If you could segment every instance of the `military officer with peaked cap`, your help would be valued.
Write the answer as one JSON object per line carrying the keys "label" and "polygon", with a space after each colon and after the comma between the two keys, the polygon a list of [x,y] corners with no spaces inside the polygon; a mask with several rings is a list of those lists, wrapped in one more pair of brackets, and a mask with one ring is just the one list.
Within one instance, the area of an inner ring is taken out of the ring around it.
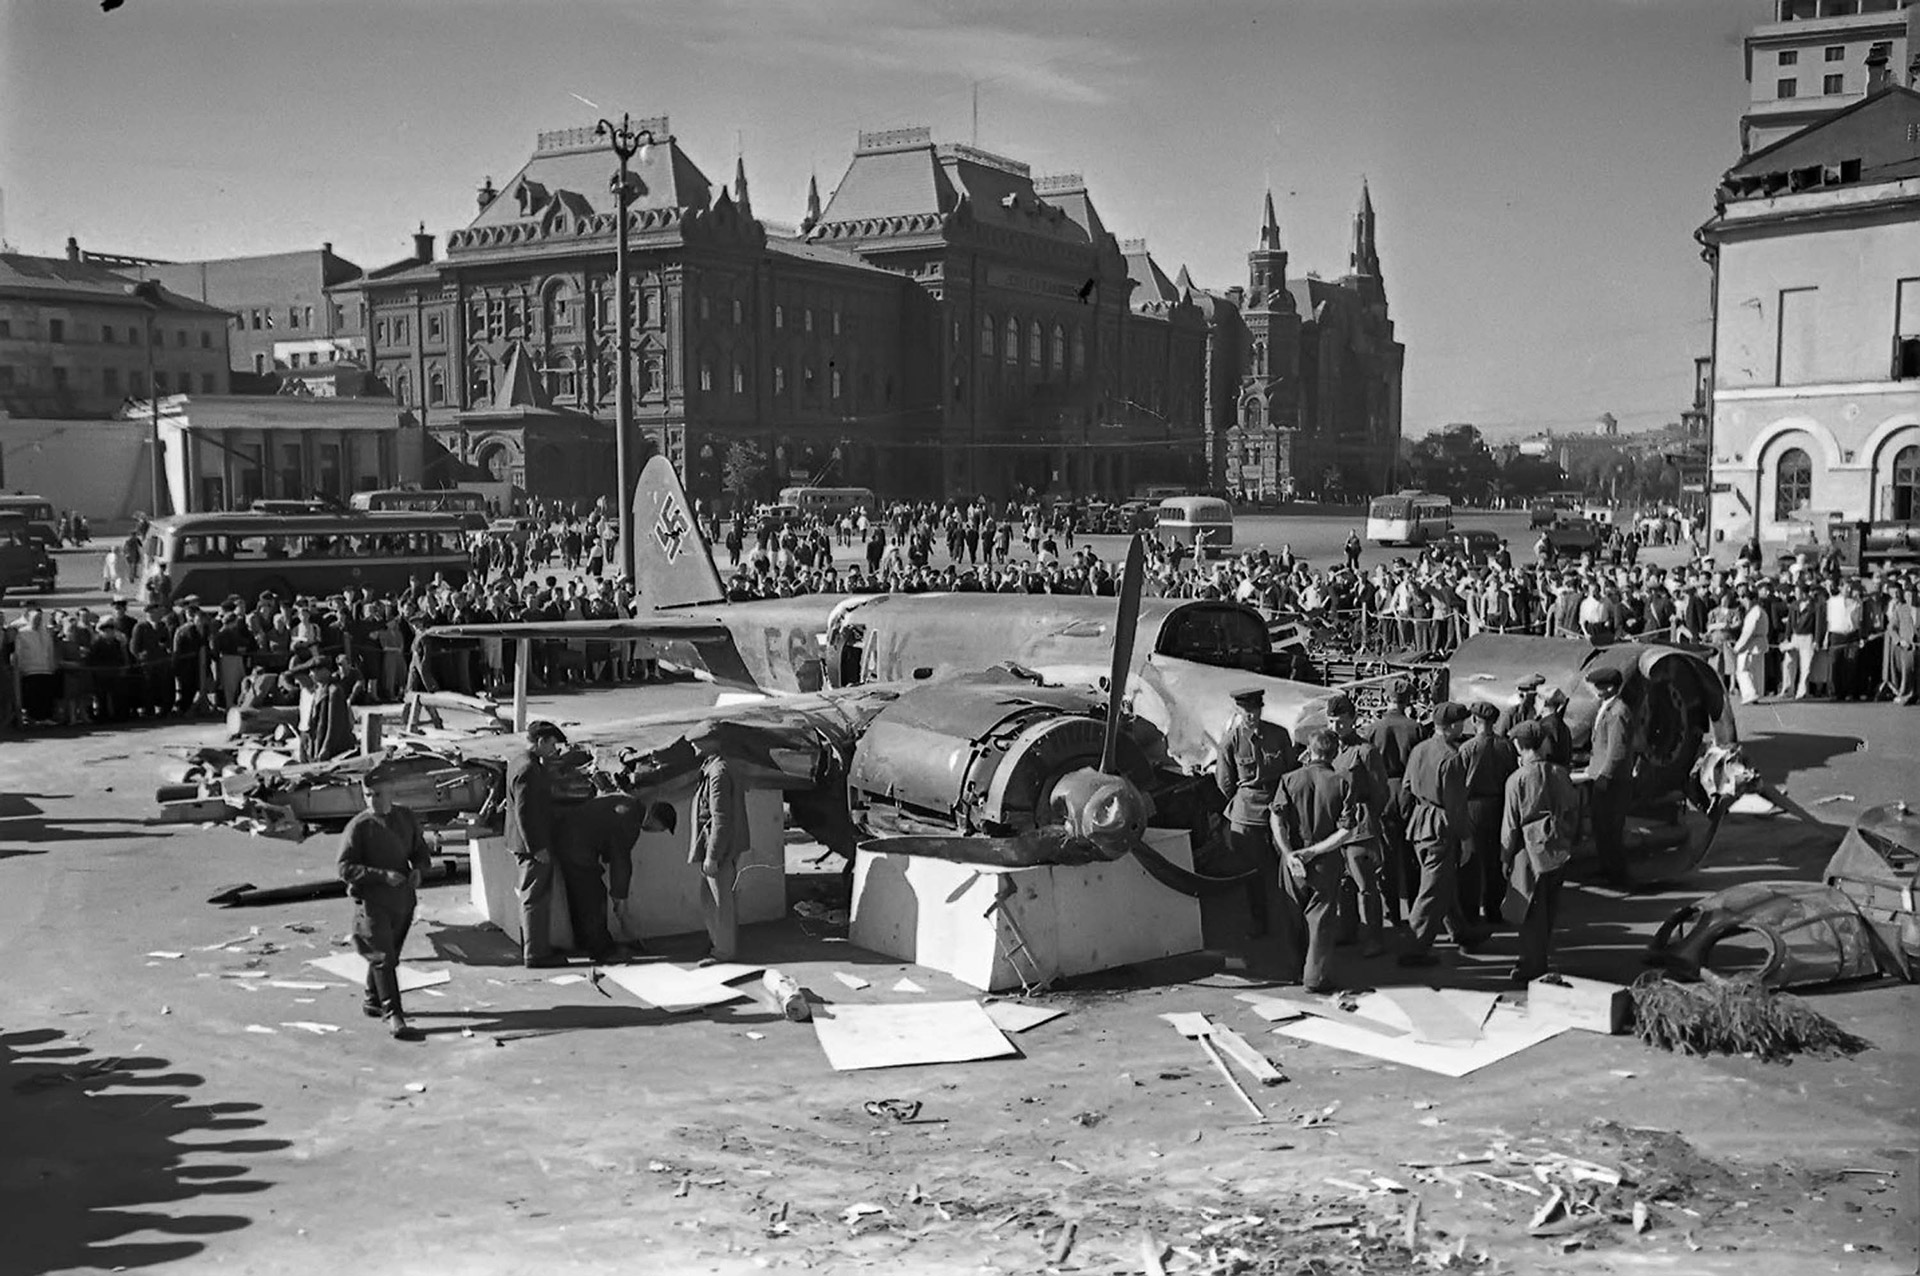
{"label": "military officer with peaked cap", "polygon": [[1283,964],[1293,949],[1301,925],[1281,888],[1279,864],[1270,837],[1267,818],[1281,777],[1298,763],[1295,747],[1286,728],[1263,720],[1264,688],[1252,687],[1233,693],[1235,713],[1223,736],[1215,766],[1216,785],[1226,799],[1227,843],[1238,867],[1259,870],[1248,888],[1251,936],[1264,938],[1278,926],[1284,929],[1273,938],[1280,944]]}

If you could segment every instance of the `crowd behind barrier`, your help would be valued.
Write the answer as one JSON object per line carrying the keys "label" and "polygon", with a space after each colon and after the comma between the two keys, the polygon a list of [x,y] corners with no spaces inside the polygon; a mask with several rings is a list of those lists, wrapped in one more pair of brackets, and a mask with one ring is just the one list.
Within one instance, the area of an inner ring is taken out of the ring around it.
{"label": "crowd behind barrier", "polygon": [[[1505,543],[1474,560],[1450,544],[1409,551],[1363,569],[1357,528],[1336,563],[1308,564],[1285,545],[1213,558],[1189,546],[1149,540],[1148,596],[1239,600],[1275,620],[1301,620],[1323,647],[1442,656],[1476,632],[1527,633],[1587,642],[1664,639],[1708,649],[1724,680],[1748,703],[1770,694],[1912,704],[1920,694],[1915,662],[1920,633],[1920,572],[1904,568],[1846,577],[1831,550],[1780,559],[1769,569],[1751,544],[1730,564],[1698,553],[1675,567],[1640,561],[1640,531],[1614,530],[1578,561],[1557,557],[1544,537],[1522,558]],[[0,728],[106,725],[298,702],[316,681],[339,682],[352,702],[393,703],[410,690],[504,693],[513,685],[514,644],[485,639],[423,644],[418,635],[437,624],[630,618],[648,604],[609,572],[616,528],[602,512],[542,505],[504,531],[472,534],[468,579],[417,578],[397,593],[347,588],[322,597],[171,598],[158,575],[142,577],[139,532],[114,547],[122,586],[139,581],[145,595],[100,609],[28,607],[10,622],[0,613]],[[795,518],[763,512],[722,521],[700,509],[730,600],[825,594],[976,592],[1113,596],[1120,569],[1077,540],[1074,509],[972,502]],[[533,688],[646,681],[657,673],[630,643],[578,641],[533,643],[529,681]]]}

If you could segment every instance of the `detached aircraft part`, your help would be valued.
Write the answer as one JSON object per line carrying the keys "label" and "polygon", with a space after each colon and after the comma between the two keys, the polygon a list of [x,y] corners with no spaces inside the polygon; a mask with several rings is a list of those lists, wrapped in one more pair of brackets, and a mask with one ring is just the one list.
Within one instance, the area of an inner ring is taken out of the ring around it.
{"label": "detached aircraft part", "polygon": [[1716,950],[1722,943],[1759,944],[1765,955],[1754,975],[1773,989],[1865,978],[1884,973],[1912,981],[1920,970],[1920,925],[1915,912],[1916,883],[1920,876],[1920,821],[1903,805],[1872,808],[1855,824],[1828,863],[1821,882],[1767,882],[1742,884],[1680,908],[1664,923],[1650,944],[1649,961],[1687,979],[1713,969]]}
{"label": "detached aircraft part", "polygon": [[[208,898],[207,903],[226,907],[242,907],[343,897],[347,894],[346,884],[336,877],[280,887],[260,887],[250,883],[240,883],[223,887]],[[469,870],[465,859],[448,858],[435,861],[423,875],[422,886],[447,884],[464,878]]]}

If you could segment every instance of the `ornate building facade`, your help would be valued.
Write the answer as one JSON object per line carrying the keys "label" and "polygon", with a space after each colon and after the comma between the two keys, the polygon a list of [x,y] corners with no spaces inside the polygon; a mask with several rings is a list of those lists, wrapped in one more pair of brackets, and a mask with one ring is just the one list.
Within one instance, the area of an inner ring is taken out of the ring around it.
{"label": "ornate building facade", "polygon": [[[1145,482],[1238,487],[1250,453],[1237,431],[1248,402],[1259,402],[1261,492],[1277,490],[1284,467],[1272,429],[1325,432],[1320,454],[1344,462],[1353,405],[1368,404],[1398,431],[1398,346],[1392,345],[1391,411],[1363,395],[1308,385],[1307,366],[1348,370],[1359,343],[1382,340],[1384,293],[1375,318],[1342,284],[1322,298],[1319,281],[1288,283],[1277,228],[1262,229],[1259,330],[1284,330],[1269,373],[1253,374],[1240,303],[1170,281],[1136,240],[1124,245],[1106,228],[1080,175],[1034,176],[1026,164],[970,146],[936,143],[924,127],[861,134],[846,171],[823,205],[813,185],[798,234],[779,233],[755,217],[743,165],[729,188],[716,188],[671,139],[666,118],[641,122],[664,141],[635,159],[629,210],[632,407],[643,454],[662,450],[677,462],[695,498],[717,499],[742,469],[727,462],[745,451],[762,459],[759,497],[790,481],[871,486],[886,499],[1037,493],[1124,496]],[[443,259],[370,274],[338,290],[366,300],[371,367],[446,449],[445,476],[508,482],[539,495],[610,496],[616,362],[612,153],[588,128],[542,133],[529,160],[504,185],[482,184],[474,221],[449,234]],[[586,459],[564,463],[551,449],[571,450]]]}

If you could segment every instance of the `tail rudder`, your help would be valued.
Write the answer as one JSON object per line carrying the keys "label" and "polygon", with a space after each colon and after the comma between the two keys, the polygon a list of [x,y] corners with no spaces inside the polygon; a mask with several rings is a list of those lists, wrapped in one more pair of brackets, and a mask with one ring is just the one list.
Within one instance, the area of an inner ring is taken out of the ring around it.
{"label": "tail rudder", "polygon": [[692,506],[669,458],[657,452],[644,466],[633,493],[635,583],[643,607],[668,608],[724,602],[725,592],[713,560],[712,548],[692,513]]}

